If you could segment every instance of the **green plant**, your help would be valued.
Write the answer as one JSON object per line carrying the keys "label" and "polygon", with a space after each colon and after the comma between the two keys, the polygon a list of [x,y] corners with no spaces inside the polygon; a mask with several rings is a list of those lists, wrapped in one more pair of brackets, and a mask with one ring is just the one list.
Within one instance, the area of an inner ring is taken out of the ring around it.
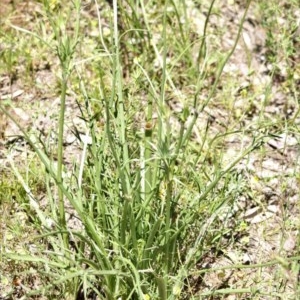
{"label": "green plant", "polygon": [[[57,137],[57,163],[48,154],[46,143],[40,144],[38,138],[19,128],[45,168],[45,179],[48,210],[40,207],[31,188],[11,161],[12,168],[27,194],[35,225],[39,232],[35,240],[42,240],[48,251],[41,250],[35,254],[3,253],[4,258],[38,265],[41,278],[48,278],[49,282],[35,290],[27,291],[28,297],[41,294],[64,299],[72,299],[96,297],[103,299],[196,299],[190,277],[204,273],[209,270],[194,271],[195,266],[212,248],[221,249],[224,245],[223,236],[230,233],[231,228],[226,228],[228,214],[238,194],[246,190],[233,168],[244,158],[264,144],[265,135],[249,127],[242,130],[225,126],[223,131],[212,132],[209,117],[197,131],[198,139],[194,138],[198,115],[204,112],[217,92],[224,68],[235,49],[240,36],[247,11],[251,2],[247,0],[247,6],[232,49],[226,53],[218,53],[212,58],[207,40],[209,35],[208,27],[215,1],[211,1],[202,37],[192,42],[184,25],[188,23],[188,16],[184,14],[184,23],[180,16],[186,9],[186,2],[164,1],[158,11],[146,13],[152,3],[126,1],[122,4],[112,1],[112,12],[97,9],[99,28],[99,49],[93,49],[92,58],[84,57],[84,35],[81,31],[81,2],[77,0],[59,14],[55,2],[44,1],[45,15],[52,31],[50,39],[30,31],[13,27],[44,43],[51,53],[55,53],[60,65],[60,106]],[[74,131],[82,146],[79,161],[71,167],[63,164],[66,99],[66,95],[75,90],[78,94],[77,103],[86,126],[86,132]],[[252,137],[252,142],[226,164],[223,144],[227,137],[246,133]],[[241,289],[221,289],[211,292],[204,292],[199,298],[215,294],[246,293],[256,294],[258,289],[254,287]],[[178,98],[183,107],[174,120],[168,105],[169,98]],[[103,35],[101,13],[105,14],[105,20],[110,26],[109,35]],[[67,221],[67,215],[74,215],[79,222],[75,227]],[[195,66],[191,48],[199,42]],[[13,121],[13,116],[0,104],[0,109]],[[215,74],[213,84],[206,86],[210,74]],[[90,69],[98,75],[91,80],[87,75]],[[158,27],[151,18],[162,21]],[[206,95],[205,100],[199,100],[202,93]],[[243,268],[239,265],[232,268]]]}
{"label": "green plant", "polygon": [[[142,129],[142,137],[128,140],[128,122],[126,103],[124,96],[121,64],[118,7],[116,1],[113,2],[113,49],[111,64],[113,75],[109,95],[103,79],[103,72],[100,76],[100,89],[103,97],[102,116],[105,121],[104,131],[100,135],[96,133],[96,122],[93,116],[85,87],[81,81],[81,92],[85,99],[89,130],[92,140],[91,146],[85,145],[88,151],[86,170],[81,168],[75,178],[85,178],[89,183],[88,188],[84,186],[81,179],[74,183],[72,179],[63,178],[63,141],[65,101],[69,77],[73,68],[72,61],[78,42],[80,1],[74,3],[74,11],[77,17],[74,29],[74,35],[70,36],[65,30],[66,26],[61,16],[54,17],[48,2],[45,2],[46,12],[54,33],[54,41],[61,68],[61,100],[58,137],[58,161],[56,169],[50,159],[22,129],[24,135],[45,166],[50,177],[58,188],[58,202],[51,205],[55,231],[48,225],[48,216],[37,206],[32,204],[36,211],[38,219],[42,226],[41,234],[54,249],[53,255],[48,254],[46,258],[8,255],[9,257],[44,263],[55,270],[52,285],[66,283],[66,292],[75,295],[82,292],[87,294],[90,289],[108,299],[115,299],[119,297],[123,299],[141,299],[146,295],[155,295],[157,290],[160,299],[178,298],[189,269],[201,256],[206,228],[195,206],[207,200],[221,180],[239,160],[256,147],[256,142],[234,162],[223,170],[217,168],[211,182],[203,192],[190,203],[181,203],[181,198],[184,192],[177,185],[188,185],[181,179],[184,164],[176,165],[178,161],[185,163],[183,157],[188,150],[191,133],[197,116],[187,126],[188,108],[183,113],[179,132],[172,132],[165,105],[166,86],[176,89],[166,63],[167,57],[167,2],[164,9],[163,16],[162,38],[163,54],[159,55],[157,44],[151,43],[160,65],[162,80],[158,91],[142,65],[138,65],[148,82],[151,96],[147,102],[146,123]],[[65,200],[70,202],[82,224],[83,230],[71,230],[66,223]],[[194,109],[201,111],[209,103],[226,62],[233,52],[232,50],[220,64],[216,80],[205,103],[194,102]],[[224,200],[210,207],[210,223],[214,220]],[[190,235],[187,228],[196,223],[202,228],[199,233]],[[158,117],[157,128],[154,127],[153,108],[157,111]],[[70,249],[70,239],[75,241],[75,250]],[[187,245],[182,247],[183,240],[189,241]],[[195,176],[195,184],[201,179]],[[199,85],[197,94],[202,89]],[[146,27],[148,22],[144,15]],[[7,111],[9,118],[14,119]],[[85,154],[82,158],[85,165]],[[58,272],[58,266],[62,271]]]}

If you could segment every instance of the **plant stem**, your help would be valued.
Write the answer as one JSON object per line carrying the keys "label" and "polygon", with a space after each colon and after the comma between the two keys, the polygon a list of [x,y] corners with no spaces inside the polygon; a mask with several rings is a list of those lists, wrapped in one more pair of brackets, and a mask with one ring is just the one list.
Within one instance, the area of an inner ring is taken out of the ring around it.
{"label": "plant stem", "polygon": [[68,234],[65,233],[67,228],[66,227],[65,209],[64,202],[64,194],[60,186],[62,183],[63,156],[63,143],[64,129],[65,109],[65,105],[67,86],[67,76],[65,73],[65,69],[62,72],[62,82],[60,112],[59,118],[58,139],[58,150],[57,155],[58,159],[57,174],[57,178],[59,185],[58,193],[59,199],[59,208],[58,206],[59,212],[58,214],[59,218],[59,224],[63,232],[62,236],[65,249],[69,249]]}

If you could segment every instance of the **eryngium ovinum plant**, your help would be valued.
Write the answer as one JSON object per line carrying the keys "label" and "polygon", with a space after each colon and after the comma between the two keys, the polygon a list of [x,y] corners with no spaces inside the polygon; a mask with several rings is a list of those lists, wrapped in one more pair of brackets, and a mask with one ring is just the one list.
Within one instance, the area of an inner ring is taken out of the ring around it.
{"label": "eryngium ovinum plant", "polygon": [[[232,50],[223,55],[215,69],[215,80],[209,88],[205,101],[199,100],[208,71],[207,59],[210,55],[206,42],[209,20],[215,1],[211,1],[204,26],[203,34],[199,39],[197,54],[190,49],[196,45],[189,41],[189,35],[184,27],[189,22],[175,22],[188,17],[181,12],[186,8],[185,1],[166,1],[153,7],[161,17],[155,27],[147,12],[153,4],[142,1],[121,3],[115,0],[105,9],[100,9],[95,1],[99,24],[98,53],[86,60],[81,59],[85,32],[80,26],[84,15],[80,13],[84,8],[79,0],[73,0],[71,8],[57,9],[53,3],[45,0],[44,5],[46,19],[51,29],[47,40],[36,33],[17,28],[46,44],[49,50],[56,54],[60,65],[60,108],[57,137],[57,162],[52,158],[34,136],[30,135],[21,128],[25,137],[45,167],[45,179],[48,189],[48,209],[41,209],[30,189],[22,180],[20,173],[14,168],[16,174],[23,183],[29,198],[30,207],[35,213],[35,223],[40,233],[36,241],[43,241],[48,250],[32,253],[29,249],[27,254],[6,254],[10,259],[30,261],[38,266],[39,274],[46,281],[36,290],[28,290],[28,295],[38,294],[55,295],[64,299],[127,299],[193,299],[191,273],[212,244],[222,237],[222,228],[219,217],[223,209],[232,199],[229,192],[224,195],[233,167],[259,144],[260,137],[255,137],[249,147],[241,150],[239,155],[231,163],[224,165],[216,149],[223,137],[234,133],[227,130],[211,135],[209,118],[198,133],[202,137],[195,142],[194,128],[199,116],[214,97],[225,65],[235,49],[250,2],[249,0]],[[77,101],[86,125],[86,132],[81,136],[78,131],[76,136],[82,143],[80,161],[72,166],[63,166],[66,95],[75,85],[79,94]],[[193,64],[186,72],[194,92],[186,95],[173,69],[180,61],[183,65],[194,52]],[[172,57],[170,53],[175,45],[169,43],[172,26],[178,26],[178,31],[185,40],[178,56]],[[166,103],[170,93],[184,104],[182,110],[175,116]],[[85,65],[87,60],[94,69],[94,80],[86,80]],[[66,220],[66,214],[75,214],[78,225],[73,227]],[[132,32],[142,45],[138,44],[134,47],[129,37]],[[103,25],[109,23],[110,34],[104,35]],[[53,189],[54,185],[57,189],[57,195]]]}

